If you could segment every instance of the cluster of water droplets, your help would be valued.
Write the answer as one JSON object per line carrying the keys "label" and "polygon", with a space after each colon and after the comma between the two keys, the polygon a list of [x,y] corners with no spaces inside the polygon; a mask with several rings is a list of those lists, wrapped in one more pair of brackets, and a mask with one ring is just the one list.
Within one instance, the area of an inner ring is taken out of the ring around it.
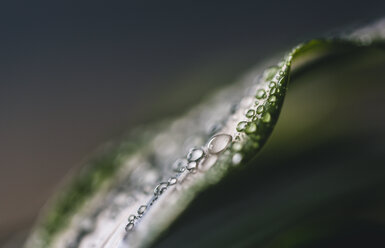
{"label": "cluster of water droplets", "polygon": [[[272,112],[276,111],[279,107],[277,99],[285,93],[281,91],[286,87],[284,80],[290,64],[282,62],[280,67],[276,66],[268,68],[253,87],[254,91],[249,90],[248,95],[239,104],[235,104],[231,107],[230,112],[233,116],[232,120],[236,120],[240,121],[235,125],[235,130],[231,131],[225,129],[226,123],[216,123],[210,132],[220,132],[210,138],[208,142],[202,147],[195,147],[191,149],[184,158],[177,159],[172,165],[174,174],[166,180],[161,182],[154,188],[153,195],[144,205],[140,205],[136,213],[129,216],[125,229],[128,233],[137,225],[145,214],[164,192],[178,183],[182,183],[189,175],[195,173],[199,170],[205,171],[214,165],[218,159],[218,155],[226,151],[224,157],[230,157],[230,162],[235,165],[241,163],[243,156],[243,147],[245,144],[246,135],[251,139],[252,149],[258,149],[260,145],[259,142],[263,142],[266,137],[262,137],[267,130],[262,130],[258,132],[260,128],[272,127]],[[241,118],[239,114],[240,111],[244,111]],[[230,120],[226,125],[231,126]]]}
{"label": "cluster of water droplets", "polygon": [[172,170],[176,173],[165,181],[160,182],[153,190],[153,195],[149,201],[144,205],[139,206],[136,214],[133,214],[128,217],[128,222],[125,228],[126,232],[131,231],[144,215],[166,190],[174,186],[179,182],[183,182],[190,174],[195,173],[200,169],[202,170],[209,169],[204,167],[211,167],[216,161],[216,156],[228,148],[232,140],[232,135],[222,133],[212,136],[205,146],[191,148],[185,158],[177,159],[172,165]]}

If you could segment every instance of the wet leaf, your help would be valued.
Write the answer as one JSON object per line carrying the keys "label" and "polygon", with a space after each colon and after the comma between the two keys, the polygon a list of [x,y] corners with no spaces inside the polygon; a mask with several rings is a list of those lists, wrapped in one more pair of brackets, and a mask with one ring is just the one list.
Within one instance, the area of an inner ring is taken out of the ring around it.
{"label": "wet leaf", "polygon": [[27,243],[27,247],[260,247],[318,247],[314,245],[342,242],[340,238],[365,228],[375,240],[377,232],[384,235],[383,197],[385,190],[383,111],[385,106],[384,91],[385,48],[384,50],[385,21],[376,24],[342,37],[313,40],[301,44],[288,53],[276,65],[257,67],[238,82],[222,90],[178,119],[165,121],[135,130],[118,145],[101,152],[79,173],[73,176],[72,181],[48,206]]}

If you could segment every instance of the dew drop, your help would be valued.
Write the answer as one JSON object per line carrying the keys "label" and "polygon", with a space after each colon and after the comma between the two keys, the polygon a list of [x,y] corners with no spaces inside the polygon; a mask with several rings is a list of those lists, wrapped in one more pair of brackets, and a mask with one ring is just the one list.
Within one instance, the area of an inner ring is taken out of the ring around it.
{"label": "dew drop", "polygon": [[194,162],[189,162],[187,166],[187,170],[191,171],[196,169],[197,165],[197,163],[193,161]]}
{"label": "dew drop", "polygon": [[266,95],[266,94],[265,90],[261,89],[259,89],[256,93],[256,97],[257,99],[261,99],[265,97]]}
{"label": "dew drop", "polygon": [[174,185],[177,183],[177,178],[173,177],[172,177],[168,180],[168,184],[169,186]]}
{"label": "dew drop", "polygon": [[274,96],[269,96],[271,97],[267,100],[271,103],[277,102],[275,101],[277,100],[276,96],[272,95]]}
{"label": "dew drop", "polygon": [[276,85],[277,84],[273,81],[271,81],[269,85],[270,88],[274,88]]}
{"label": "dew drop", "polygon": [[271,121],[271,117],[270,113],[266,112],[268,113],[265,113],[262,117],[262,121],[266,123],[270,122]]}
{"label": "dew drop", "polygon": [[270,94],[275,94],[277,91],[278,90],[274,87],[270,89]]}
{"label": "dew drop", "polygon": [[160,182],[162,183],[158,184],[154,190],[154,195],[160,195],[166,190],[168,186],[168,182]]}
{"label": "dew drop", "polygon": [[179,159],[175,161],[173,165],[173,170],[176,172],[180,173],[186,170],[186,168],[188,161],[185,159]]}
{"label": "dew drop", "polygon": [[246,117],[250,118],[254,116],[255,115],[255,111],[253,109],[249,109],[246,113]]}
{"label": "dew drop", "polygon": [[126,233],[127,232],[133,229],[134,225],[134,223],[128,223],[125,228]]}
{"label": "dew drop", "polygon": [[257,129],[257,125],[253,122],[251,122],[247,124],[245,131],[247,133],[254,133]]}
{"label": "dew drop", "polygon": [[146,211],[147,207],[146,205],[141,205],[138,210],[137,212],[140,216],[141,215]]}
{"label": "dew drop", "polygon": [[265,106],[261,105],[257,107],[257,111],[255,111],[259,114],[260,114],[264,111],[264,107]]}
{"label": "dew drop", "polygon": [[242,121],[238,123],[236,129],[239,133],[240,132],[244,130],[247,124],[247,122],[246,121]]}
{"label": "dew drop", "polygon": [[128,217],[128,221],[131,222],[135,221],[136,217],[135,215],[131,215]]}
{"label": "dew drop", "polygon": [[190,162],[194,161],[198,161],[200,159],[204,156],[204,153],[202,149],[198,148],[195,148],[191,149],[187,156],[187,160]]}
{"label": "dew drop", "polygon": [[208,145],[208,152],[212,154],[216,154],[221,152],[227,148],[230,143],[232,139],[232,136],[227,134],[218,134],[220,135],[213,136],[209,142]]}
{"label": "dew drop", "polygon": [[233,155],[232,159],[232,163],[235,165],[239,164],[242,160],[242,155],[239,153],[237,153]]}

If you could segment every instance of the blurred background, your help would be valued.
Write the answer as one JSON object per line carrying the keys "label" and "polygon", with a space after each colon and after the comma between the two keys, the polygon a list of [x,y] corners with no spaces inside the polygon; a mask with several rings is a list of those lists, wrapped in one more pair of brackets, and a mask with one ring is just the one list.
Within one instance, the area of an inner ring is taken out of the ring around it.
{"label": "blurred background", "polygon": [[118,137],[130,127],[168,116],[178,115],[214,91],[219,86],[231,83],[259,61],[283,51],[306,39],[327,35],[364,24],[385,15],[385,1],[325,1],[244,1],[240,2],[210,1],[195,2],[175,1],[10,1],[0,3],[0,241],[0,246],[16,233],[25,233],[32,224],[39,210],[70,170],[79,166],[84,158],[104,142]]}

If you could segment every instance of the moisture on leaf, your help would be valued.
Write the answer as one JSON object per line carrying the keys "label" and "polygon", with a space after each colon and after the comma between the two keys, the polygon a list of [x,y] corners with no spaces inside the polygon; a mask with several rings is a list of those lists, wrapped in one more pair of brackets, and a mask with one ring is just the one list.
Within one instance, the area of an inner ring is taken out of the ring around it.
{"label": "moisture on leaf", "polygon": [[27,242],[26,247],[260,247],[329,247],[336,244],[345,247],[363,242],[363,246],[370,246],[370,241],[385,236],[384,200],[385,182],[384,84],[385,80],[385,21],[343,36],[309,41],[299,45],[272,64],[261,64],[237,82],[220,90],[209,99],[177,119],[164,121],[135,130],[120,144],[108,149],[89,162],[53,200],[43,214]]}

